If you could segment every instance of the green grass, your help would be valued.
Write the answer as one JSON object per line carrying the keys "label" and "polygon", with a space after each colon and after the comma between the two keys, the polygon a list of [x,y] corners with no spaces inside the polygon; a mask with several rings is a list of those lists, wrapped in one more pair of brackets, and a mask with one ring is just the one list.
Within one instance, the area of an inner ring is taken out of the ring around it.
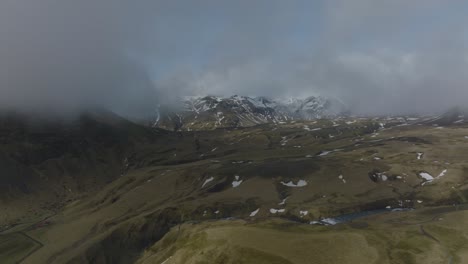
{"label": "green grass", "polygon": [[[118,245],[139,245],[130,253],[137,254],[147,248],[144,254],[137,259],[141,263],[160,263],[173,256],[166,264],[177,263],[306,263],[312,259],[317,263],[427,263],[429,257],[444,261],[446,249],[453,253],[455,261],[463,260],[466,224],[447,223],[440,227],[429,221],[440,214],[448,214],[444,218],[451,219],[451,210],[423,211],[423,208],[460,201],[458,194],[465,193],[465,158],[468,154],[467,128],[437,130],[426,126],[396,127],[380,131],[378,136],[371,137],[377,122],[364,119],[350,126],[330,127],[332,122],[321,120],[308,127],[330,126],[318,131],[304,131],[302,122],[275,127],[270,125],[241,129],[158,134],[157,138],[136,146],[128,157],[129,167],[115,176],[115,180],[96,186],[97,191],[79,193],[75,187],[77,201],[61,208],[58,214],[50,219],[50,226],[25,231],[45,245],[26,259],[25,263],[47,263],[54,259],[59,262],[80,259],[108,256],[116,257],[129,251],[111,251]],[[306,223],[311,220],[386,206],[398,207],[401,199],[406,206],[419,208],[414,212],[378,215],[358,220],[359,224],[328,227],[293,223],[292,220]],[[423,187],[418,172],[427,171],[435,176],[444,169],[448,169],[447,175]],[[175,226],[161,240],[157,241],[166,230],[156,232],[156,224],[165,219],[172,226],[184,221],[180,231]],[[375,169],[393,177],[386,181],[372,181],[367,174]],[[299,188],[284,187],[280,181],[307,180],[307,186]],[[441,240],[441,246],[420,233],[417,222],[423,222],[427,232]],[[10,255],[21,255],[11,245],[22,243],[5,243],[5,251]],[[326,156],[316,157],[321,150],[343,149]],[[285,208],[285,214],[270,215],[269,208]],[[234,189],[231,184],[236,174],[244,181]],[[416,152],[425,152],[423,160],[416,160]],[[286,145],[280,145],[283,136],[291,138]],[[202,188],[203,182],[211,176],[214,180]],[[301,217],[298,210],[307,210],[309,215]],[[236,217],[237,221],[219,221],[228,217]],[[259,212],[254,218],[248,215],[258,208]],[[285,197],[289,197],[284,205],[278,205]],[[338,175],[344,175],[346,184],[339,179]],[[35,201],[30,199],[28,206],[34,207]],[[102,169],[96,168],[96,178]],[[374,161],[374,156],[383,157]],[[397,180],[396,175],[405,177]]]}
{"label": "green grass", "polygon": [[10,263],[17,263],[25,257],[36,249],[42,247],[38,243],[21,233],[15,233],[11,234],[5,235],[0,235],[0,262],[5,264]]}

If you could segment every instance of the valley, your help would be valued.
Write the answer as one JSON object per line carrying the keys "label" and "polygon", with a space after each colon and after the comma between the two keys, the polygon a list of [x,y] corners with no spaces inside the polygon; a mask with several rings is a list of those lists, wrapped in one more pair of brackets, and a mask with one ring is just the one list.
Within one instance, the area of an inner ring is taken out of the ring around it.
{"label": "valley", "polygon": [[[448,114],[438,117],[391,117],[369,118],[346,117],[261,124],[255,126],[172,132],[138,125],[108,113],[90,114],[60,131],[56,127],[22,128],[22,133],[7,133],[12,127],[2,130],[2,148],[7,162],[22,170],[3,171],[2,175],[17,172],[17,185],[3,186],[1,209],[0,259],[7,263],[321,263],[465,263],[468,259],[467,210],[468,188],[466,159],[468,152],[468,124],[460,114]],[[23,149],[39,156],[25,160],[14,155]],[[65,142],[66,149],[55,149],[53,142]],[[87,166],[76,167],[87,160]]]}

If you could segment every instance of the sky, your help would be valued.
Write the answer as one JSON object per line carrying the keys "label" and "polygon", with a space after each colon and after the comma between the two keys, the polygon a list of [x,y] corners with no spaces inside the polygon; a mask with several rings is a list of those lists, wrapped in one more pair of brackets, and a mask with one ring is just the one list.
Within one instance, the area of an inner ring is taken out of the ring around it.
{"label": "sky", "polygon": [[324,1],[294,0],[183,0],[1,0],[0,8],[0,108],[34,111],[75,112],[91,108],[106,108],[128,116],[147,115],[160,102],[171,102],[181,96],[213,95],[228,96],[235,94],[251,96],[283,97],[303,97],[311,95],[320,95],[336,97],[348,105],[357,114],[431,113],[445,110],[453,106],[466,104],[468,97],[468,32],[465,28],[468,23],[468,2],[459,0],[328,0]]}

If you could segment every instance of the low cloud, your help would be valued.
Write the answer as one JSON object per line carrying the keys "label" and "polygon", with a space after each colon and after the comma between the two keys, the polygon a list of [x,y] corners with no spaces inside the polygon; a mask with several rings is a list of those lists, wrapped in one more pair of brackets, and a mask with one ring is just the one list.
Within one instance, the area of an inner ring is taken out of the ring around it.
{"label": "low cloud", "polygon": [[148,115],[159,101],[169,101],[179,96],[208,94],[227,95],[238,94],[277,97],[323,94],[340,98],[358,113],[375,114],[418,112],[422,113],[442,111],[452,106],[464,104],[468,95],[466,71],[468,67],[467,36],[463,27],[468,20],[463,12],[468,4],[437,1],[375,1],[371,0],[293,1],[203,1],[97,0],[69,1],[47,0],[5,0],[0,3],[0,102],[2,108],[33,111],[75,112],[96,107],[107,108],[128,116]]}

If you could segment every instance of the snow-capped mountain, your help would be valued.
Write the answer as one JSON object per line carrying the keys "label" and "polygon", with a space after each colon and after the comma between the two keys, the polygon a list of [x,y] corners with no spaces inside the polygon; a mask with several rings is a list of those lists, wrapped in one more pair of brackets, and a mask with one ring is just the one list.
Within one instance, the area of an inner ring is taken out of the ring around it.
{"label": "snow-capped mountain", "polygon": [[327,98],[319,96],[311,96],[303,99],[295,98],[291,98],[278,102],[275,109],[280,112],[283,112],[288,115],[293,119],[300,120],[310,120],[324,118],[331,118],[339,116],[346,115],[348,112],[347,108],[344,103],[336,99],[332,98]]}
{"label": "snow-capped mountain", "polygon": [[189,97],[182,99],[178,106],[170,108],[171,110],[166,106],[158,106],[153,124],[153,126],[173,130],[188,130],[213,129],[223,127],[244,127],[268,123],[280,123],[292,120],[307,120],[340,116],[346,115],[347,111],[346,106],[338,100],[324,97],[308,97],[304,99],[294,98],[279,100],[274,100],[263,97],[251,97],[235,95],[227,98],[213,96],[197,97]]}

